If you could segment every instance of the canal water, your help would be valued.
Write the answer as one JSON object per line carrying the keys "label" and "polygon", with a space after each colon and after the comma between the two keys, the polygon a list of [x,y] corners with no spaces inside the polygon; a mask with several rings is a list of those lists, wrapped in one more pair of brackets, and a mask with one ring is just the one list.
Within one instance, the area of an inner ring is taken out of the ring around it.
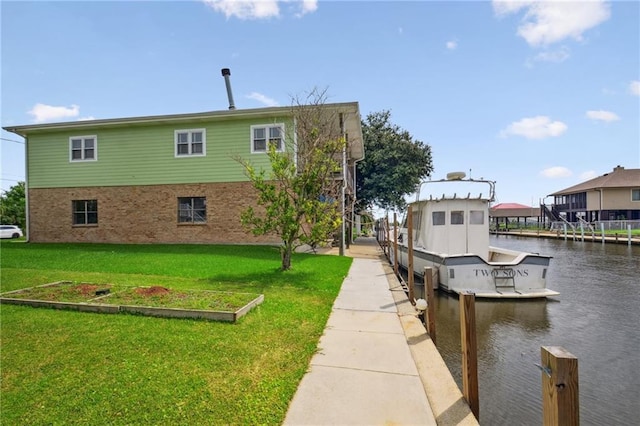
{"label": "canal water", "polygon": [[[562,294],[547,300],[523,301],[489,301],[476,299],[476,308],[480,410],[480,423],[486,425],[542,425],[541,370],[534,364],[540,364],[540,346],[561,346],[578,358],[580,419],[582,425],[640,425],[640,246],[633,246],[507,236],[492,237],[491,245],[553,256],[547,279],[547,287]],[[439,292],[436,302],[437,347],[462,390],[459,311],[458,298]]]}

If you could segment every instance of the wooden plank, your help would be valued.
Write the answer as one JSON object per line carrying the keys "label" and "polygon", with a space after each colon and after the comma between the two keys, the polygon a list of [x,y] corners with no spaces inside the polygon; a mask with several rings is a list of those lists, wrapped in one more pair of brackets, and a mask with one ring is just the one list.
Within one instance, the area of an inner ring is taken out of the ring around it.
{"label": "wooden plank", "polygon": [[394,272],[397,277],[398,274],[399,265],[398,256],[398,233],[397,218],[397,214],[398,213],[394,212],[393,220],[394,232],[394,240],[393,244],[394,250]]}
{"label": "wooden plank", "polygon": [[542,383],[543,419],[543,425],[564,426],[579,426],[579,402],[578,359],[562,347],[543,347],[541,349]]}
{"label": "wooden plank", "polygon": [[432,268],[428,267],[424,267],[424,285],[427,303],[427,330],[433,344],[437,346],[436,341],[436,332],[435,309],[435,298],[433,284],[433,277]]}
{"label": "wooden plank", "polygon": [[470,293],[461,293],[459,296],[461,335],[463,394],[476,418],[479,419],[479,401],[478,385],[477,352],[476,326],[475,317],[475,295]]}
{"label": "wooden plank", "polygon": [[413,265],[414,261],[413,254],[413,210],[411,206],[409,206],[407,216],[407,228],[408,232],[407,234],[408,254],[407,264],[408,274],[409,300],[411,304],[415,305],[414,288],[414,272]]}

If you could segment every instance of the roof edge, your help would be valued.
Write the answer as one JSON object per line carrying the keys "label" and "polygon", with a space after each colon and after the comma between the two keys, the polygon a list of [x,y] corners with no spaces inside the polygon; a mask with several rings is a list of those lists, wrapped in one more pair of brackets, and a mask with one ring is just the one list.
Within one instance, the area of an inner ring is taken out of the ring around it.
{"label": "roof edge", "polygon": [[[290,112],[296,106],[280,106],[276,107],[270,107],[246,109],[226,110],[211,111],[205,112],[157,115],[88,120],[45,123],[25,125],[7,126],[1,127],[7,131],[25,137],[30,133],[55,130],[78,129],[100,126],[114,126],[130,124],[142,124],[156,122],[176,122],[214,118],[219,119],[243,117],[268,116],[275,116]],[[342,103],[327,103],[322,106],[332,108],[343,108],[351,110],[359,114],[359,109],[358,102],[346,102]]]}

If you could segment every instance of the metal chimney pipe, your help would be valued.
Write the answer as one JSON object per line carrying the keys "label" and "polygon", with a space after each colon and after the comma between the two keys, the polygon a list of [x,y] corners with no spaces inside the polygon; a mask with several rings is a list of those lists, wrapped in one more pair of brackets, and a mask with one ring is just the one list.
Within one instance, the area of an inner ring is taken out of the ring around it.
{"label": "metal chimney pipe", "polygon": [[231,73],[229,68],[223,68],[221,71],[222,75],[224,78],[228,97],[229,105],[229,110],[235,110],[235,106],[230,82],[230,77]]}

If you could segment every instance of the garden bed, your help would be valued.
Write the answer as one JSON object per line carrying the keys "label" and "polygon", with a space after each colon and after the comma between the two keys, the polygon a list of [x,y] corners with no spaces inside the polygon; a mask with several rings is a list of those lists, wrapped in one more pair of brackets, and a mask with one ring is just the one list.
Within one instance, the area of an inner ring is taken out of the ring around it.
{"label": "garden bed", "polygon": [[160,286],[134,287],[111,284],[79,283],[67,281],[62,281],[0,294],[0,303],[4,303],[104,313],[128,312],[151,316],[182,318],[201,318],[213,320],[234,322],[264,300],[264,296],[245,293],[220,292],[203,290],[176,290]]}

